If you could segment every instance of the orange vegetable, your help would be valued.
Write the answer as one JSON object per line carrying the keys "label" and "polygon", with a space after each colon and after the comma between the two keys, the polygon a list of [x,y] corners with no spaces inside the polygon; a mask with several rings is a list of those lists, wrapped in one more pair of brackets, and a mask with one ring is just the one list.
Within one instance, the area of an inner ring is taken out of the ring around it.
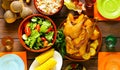
{"label": "orange vegetable", "polygon": [[48,33],[54,29],[52,28],[54,27],[50,26],[47,31],[46,33]]}
{"label": "orange vegetable", "polygon": [[45,47],[48,46],[48,41],[44,41],[44,45]]}
{"label": "orange vegetable", "polygon": [[30,28],[27,26],[25,28],[25,34],[28,36],[30,36],[31,32]]}
{"label": "orange vegetable", "polygon": [[36,29],[39,33],[40,29],[40,25],[38,23],[36,26]]}

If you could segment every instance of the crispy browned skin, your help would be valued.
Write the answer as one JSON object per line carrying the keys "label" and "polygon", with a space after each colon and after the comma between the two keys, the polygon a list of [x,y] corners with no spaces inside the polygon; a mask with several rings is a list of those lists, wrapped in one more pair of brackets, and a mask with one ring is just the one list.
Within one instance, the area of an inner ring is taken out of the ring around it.
{"label": "crispy browned skin", "polygon": [[84,43],[85,39],[85,38],[87,35],[85,28],[84,30],[83,28],[78,38],[73,39],[74,46],[77,48],[78,48]]}
{"label": "crispy browned skin", "polygon": [[74,45],[71,38],[69,36],[65,36],[67,37],[65,38],[67,42],[66,43],[66,49],[67,53],[74,54],[78,52],[78,51],[75,47],[74,49]]}
{"label": "crispy browned skin", "polygon": [[[82,25],[86,18],[85,18],[83,14],[80,16],[82,18],[78,20],[82,20],[80,21],[75,21],[77,22],[74,26],[73,23],[72,25],[73,21],[71,21],[71,16],[70,18],[71,14],[69,14],[67,18],[67,21],[64,25],[64,30],[63,31],[66,36],[69,36],[73,39],[78,37],[81,32],[81,29]],[[74,20],[73,18],[72,20]]]}
{"label": "crispy browned skin", "polygon": [[[89,52],[90,47],[89,47],[90,42],[89,41],[90,41],[91,36],[94,34],[95,33],[93,33],[95,29],[95,25],[89,18],[82,14],[77,18],[74,19],[73,15],[72,14],[68,14],[68,16],[66,22],[64,23],[64,27],[63,31],[65,35],[66,45],[66,49],[67,53],[77,56],[81,56],[85,54],[85,52],[86,54],[88,50]],[[88,45],[88,41],[89,42],[89,43]]]}

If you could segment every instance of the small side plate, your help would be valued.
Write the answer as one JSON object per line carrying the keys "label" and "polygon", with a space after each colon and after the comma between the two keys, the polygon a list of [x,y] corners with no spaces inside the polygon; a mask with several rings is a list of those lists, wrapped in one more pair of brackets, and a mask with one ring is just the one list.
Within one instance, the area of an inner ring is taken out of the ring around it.
{"label": "small side plate", "polygon": [[24,67],[25,66],[23,61],[18,55],[14,54],[8,54],[1,56],[0,61],[0,70],[25,70]]}
{"label": "small side plate", "polygon": [[114,19],[120,17],[120,12],[119,14],[120,10],[120,4],[119,6],[120,0],[97,0],[97,7],[100,14],[104,17],[110,19]]}

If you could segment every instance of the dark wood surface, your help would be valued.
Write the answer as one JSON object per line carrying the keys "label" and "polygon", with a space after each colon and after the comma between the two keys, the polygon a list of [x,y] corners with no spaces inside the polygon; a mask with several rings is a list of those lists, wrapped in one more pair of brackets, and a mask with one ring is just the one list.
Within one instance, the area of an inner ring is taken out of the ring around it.
{"label": "dark wood surface", "polygon": [[[19,19],[15,22],[11,24],[6,23],[3,18],[4,11],[1,7],[1,0],[0,1],[0,41],[1,43],[1,38],[3,38],[5,36],[9,36],[13,38],[14,40],[14,46],[12,51],[26,51],[22,46],[19,41],[17,33],[18,29],[18,27],[20,23],[22,20],[23,19]],[[100,29],[102,33],[103,40],[102,45],[100,51],[107,51],[106,47],[105,46],[105,37],[109,35],[115,35],[113,36],[117,37],[117,43],[115,47],[115,51],[120,51],[120,22],[118,21],[119,22],[112,21],[108,21],[104,22],[101,21],[97,22],[97,24]],[[76,15],[75,12],[68,10],[64,5],[62,9],[59,13],[56,14],[56,15],[49,17],[52,18],[55,23],[56,23],[57,27],[58,27],[60,23],[64,20],[69,12],[70,12]],[[84,62],[78,62],[81,63],[88,69],[86,70],[97,70],[97,54],[96,56],[89,60]],[[36,56],[40,54],[41,53],[34,53],[27,51],[27,65],[29,70],[29,67],[33,61]],[[38,13],[35,8],[33,2],[33,0],[30,1],[32,2],[28,5],[25,5],[29,7],[33,10],[34,13]],[[62,70],[64,70],[64,67],[71,62],[73,62],[64,58],[63,67],[62,65]],[[4,49],[4,47],[0,42],[0,51],[2,52],[6,51]]]}

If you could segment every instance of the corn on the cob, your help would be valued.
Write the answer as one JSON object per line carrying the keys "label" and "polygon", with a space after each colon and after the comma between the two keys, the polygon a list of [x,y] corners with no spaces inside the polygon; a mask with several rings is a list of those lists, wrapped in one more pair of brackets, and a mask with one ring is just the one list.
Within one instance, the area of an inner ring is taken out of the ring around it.
{"label": "corn on the cob", "polygon": [[46,61],[46,62],[39,66],[34,69],[37,70],[49,70],[53,69],[53,68],[56,64],[57,63],[55,59],[53,58],[51,58]]}
{"label": "corn on the cob", "polygon": [[54,49],[51,49],[49,50],[44,53],[43,53],[35,58],[36,61],[40,64],[44,63],[46,61],[50,58],[53,57],[54,53]]}

